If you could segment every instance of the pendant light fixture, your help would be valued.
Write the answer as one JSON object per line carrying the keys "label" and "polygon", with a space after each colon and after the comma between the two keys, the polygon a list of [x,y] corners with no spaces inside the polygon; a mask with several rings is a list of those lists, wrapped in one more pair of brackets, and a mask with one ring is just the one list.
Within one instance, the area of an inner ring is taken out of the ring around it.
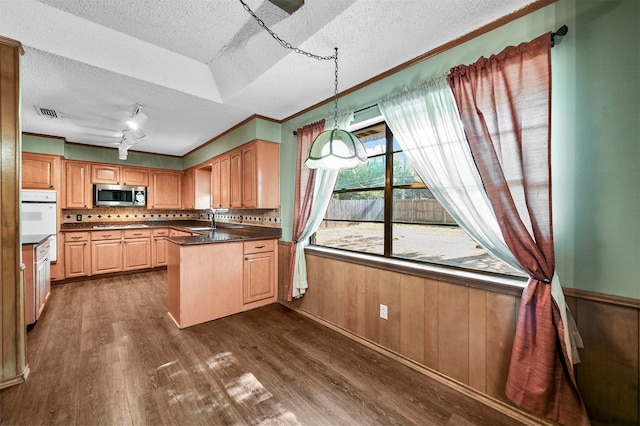
{"label": "pendant light fixture", "polygon": [[334,127],[321,133],[313,142],[305,164],[310,168],[334,169],[351,168],[368,163],[366,151],[360,140],[353,133],[338,128],[338,47],[335,48],[335,54],[331,56],[319,56],[294,47],[289,43],[282,39],[270,29],[266,25],[248,6],[243,0],[239,0],[245,9],[257,22],[263,28],[283,47],[317,60],[334,60],[335,64],[334,95]]}

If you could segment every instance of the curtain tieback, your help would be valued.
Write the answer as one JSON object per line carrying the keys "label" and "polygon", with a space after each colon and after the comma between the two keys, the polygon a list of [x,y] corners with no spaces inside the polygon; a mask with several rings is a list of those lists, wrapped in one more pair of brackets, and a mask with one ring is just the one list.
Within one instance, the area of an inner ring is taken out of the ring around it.
{"label": "curtain tieback", "polygon": [[551,283],[551,280],[546,278],[539,278],[534,276],[530,276],[530,280],[531,279],[543,282],[543,283],[547,284]]}

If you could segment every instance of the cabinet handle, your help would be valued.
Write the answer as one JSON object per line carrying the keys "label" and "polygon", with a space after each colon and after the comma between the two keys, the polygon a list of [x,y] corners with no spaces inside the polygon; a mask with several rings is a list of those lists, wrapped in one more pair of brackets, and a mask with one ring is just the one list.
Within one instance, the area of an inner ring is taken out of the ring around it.
{"label": "cabinet handle", "polygon": [[79,236],[72,236],[71,239],[80,239],[83,237]]}
{"label": "cabinet handle", "polygon": [[103,234],[102,237],[107,238],[112,236],[112,234]]}
{"label": "cabinet handle", "polygon": [[141,233],[135,233],[132,235],[137,236],[144,235]]}
{"label": "cabinet handle", "polygon": [[260,245],[262,246],[256,246],[256,248],[261,249],[261,248],[265,248],[265,245]]}

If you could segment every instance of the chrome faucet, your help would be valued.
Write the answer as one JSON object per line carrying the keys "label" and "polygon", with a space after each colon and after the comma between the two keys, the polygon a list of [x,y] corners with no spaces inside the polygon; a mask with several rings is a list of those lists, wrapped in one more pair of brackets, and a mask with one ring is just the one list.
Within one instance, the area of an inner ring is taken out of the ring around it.
{"label": "chrome faucet", "polygon": [[211,229],[215,229],[216,228],[215,219],[215,210],[211,205],[208,210],[210,213],[211,217],[211,221],[210,225]]}

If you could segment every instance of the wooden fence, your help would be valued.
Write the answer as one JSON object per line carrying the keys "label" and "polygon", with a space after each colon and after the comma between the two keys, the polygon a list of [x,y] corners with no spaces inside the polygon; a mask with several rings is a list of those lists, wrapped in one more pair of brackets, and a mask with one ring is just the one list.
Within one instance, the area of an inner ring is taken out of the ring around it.
{"label": "wooden fence", "polygon": [[[394,200],[393,205],[393,222],[421,223],[451,225],[457,224],[453,219],[436,200],[426,199],[409,199],[407,200]],[[332,199],[327,210],[326,218],[331,220],[344,221],[384,221],[384,200],[380,199],[372,200],[338,200]]]}

